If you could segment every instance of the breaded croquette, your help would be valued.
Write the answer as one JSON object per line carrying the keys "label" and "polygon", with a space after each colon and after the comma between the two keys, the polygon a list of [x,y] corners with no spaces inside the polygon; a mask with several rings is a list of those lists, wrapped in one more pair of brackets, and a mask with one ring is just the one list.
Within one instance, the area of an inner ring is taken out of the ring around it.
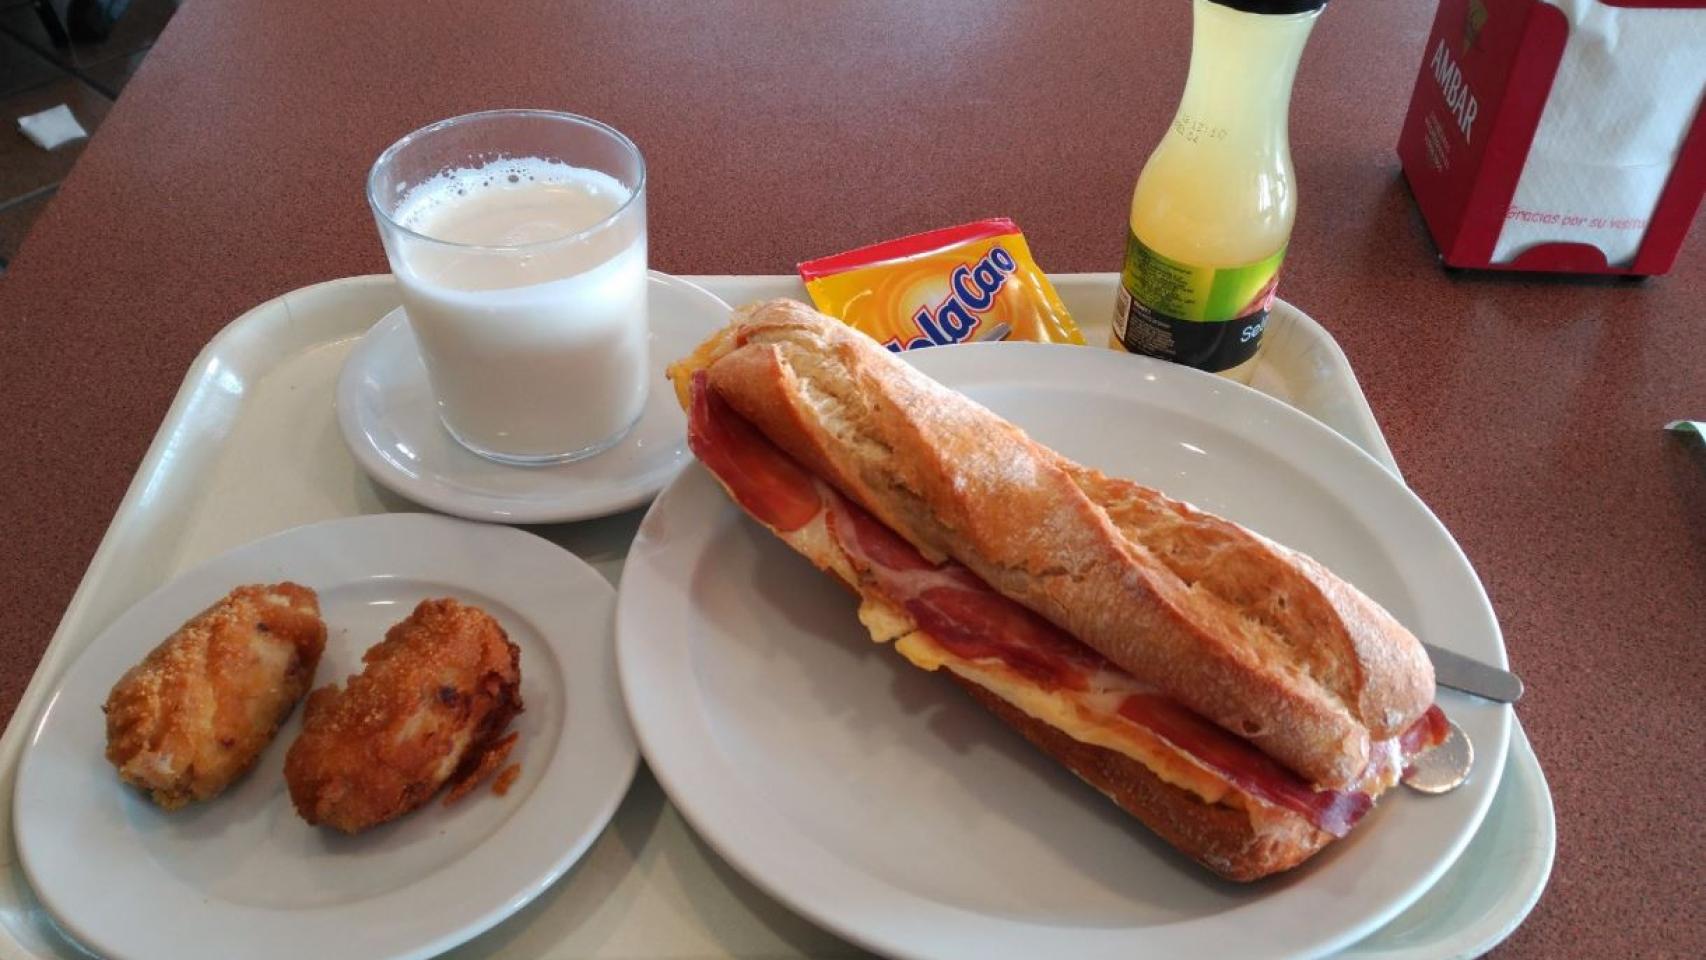
{"label": "breaded croquette", "polygon": [[520,735],[513,731],[491,743],[479,758],[478,763],[471,767],[465,765],[458,773],[455,782],[446,790],[443,802],[446,807],[454,805],[469,794],[501,767],[518,741]]}
{"label": "breaded croquette", "polygon": [[241,586],[182,626],[119,679],[104,704],[107,732],[106,756],[126,782],[148,791],[156,804],[170,810],[217,795],[251,767],[311,684],[327,638],[314,591],[287,581],[279,584]]}
{"label": "breaded croquette", "polygon": [[303,731],[286,755],[285,775],[293,803],[304,820],[352,834],[393,819],[424,805],[445,784],[476,780],[493,766],[482,762],[495,748],[507,752],[514,739],[502,736],[513,717],[521,711],[519,651],[496,620],[477,607],[450,599],[426,600],[363,656],[365,667],[340,690],[335,683],[313,692],[305,706]]}

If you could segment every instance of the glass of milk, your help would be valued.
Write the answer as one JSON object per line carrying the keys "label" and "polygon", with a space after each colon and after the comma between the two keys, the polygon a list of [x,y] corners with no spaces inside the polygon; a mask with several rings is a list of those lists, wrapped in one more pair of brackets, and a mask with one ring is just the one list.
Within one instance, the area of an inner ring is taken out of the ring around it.
{"label": "glass of milk", "polygon": [[640,416],[647,394],[647,264],[644,162],[633,141],[606,124],[582,116],[538,110],[499,110],[450,118],[415,131],[381,153],[369,176],[368,198],[444,423],[459,444],[488,459],[521,466],[557,463],[589,457],[619,442]]}

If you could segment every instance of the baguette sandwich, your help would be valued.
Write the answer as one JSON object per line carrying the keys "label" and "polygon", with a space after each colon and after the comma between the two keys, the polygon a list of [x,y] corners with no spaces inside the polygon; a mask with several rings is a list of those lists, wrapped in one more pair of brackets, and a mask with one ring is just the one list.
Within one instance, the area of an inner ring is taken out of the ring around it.
{"label": "baguette sandwich", "polygon": [[861,599],[859,617],[872,635],[924,670],[944,670],[991,712],[1186,854],[1224,877],[1247,882],[1295,866],[1350,829],[1397,780],[1409,758],[1443,740],[1447,723],[1433,703],[1431,664],[1416,639],[1374,602],[1314,561],[1221,518],[1065,459],[970,399],[933,381],[860,333],[793,300],[750,305],[668,373],[689,418],[689,445],[738,505],[811,562],[839,579]]}

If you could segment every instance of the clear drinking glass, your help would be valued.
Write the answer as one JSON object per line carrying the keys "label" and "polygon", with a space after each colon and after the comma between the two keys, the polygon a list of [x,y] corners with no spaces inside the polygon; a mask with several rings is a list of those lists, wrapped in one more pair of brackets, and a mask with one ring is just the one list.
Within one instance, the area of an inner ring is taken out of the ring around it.
{"label": "clear drinking glass", "polygon": [[644,161],[636,145],[613,127],[582,116],[538,110],[499,110],[440,120],[402,138],[380,155],[368,178],[368,198],[445,426],[463,447],[498,462],[526,465],[564,462],[591,456],[618,442],[636,422],[645,404],[647,385],[647,271]]}

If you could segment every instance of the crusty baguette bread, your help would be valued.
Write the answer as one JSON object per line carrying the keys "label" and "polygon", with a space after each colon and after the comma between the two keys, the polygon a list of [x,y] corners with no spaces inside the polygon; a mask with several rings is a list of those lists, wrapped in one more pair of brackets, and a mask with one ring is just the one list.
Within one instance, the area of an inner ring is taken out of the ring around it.
{"label": "crusty baguette bread", "polygon": [[[965,660],[923,626],[869,567],[873,560],[863,536],[842,524],[841,507],[825,499],[814,478],[811,495],[781,497],[782,502],[802,504],[800,510],[776,510],[777,489],[754,477],[770,478],[773,465],[720,458],[717,446],[742,442],[712,426],[695,439],[695,450],[717,462],[710,473],[760,524],[859,598],[859,619],[876,643],[890,645],[917,668],[946,674],[1003,722],[1185,853],[1229,880],[1250,881],[1296,866],[1334,838],[1294,811],[1252,797],[1188,751],[1155,736],[1153,728],[1107,727],[1107,678],[1084,678],[1103,692],[1101,702],[1076,700],[1027,674],[1012,671],[1002,657]],[[1373,796],[1391,785],[1391,769],[1373,769],[1364,787]],[[789,481],[782,486],[795,494],[804,493]],[[849,541],[860,545],[858,555],[848,549]],[[884,553],[889,563],[906,560]]]}
{"label": "crusty baguette bread", "polygon": [[1254,744],[1319,787],[1350,788],[1368,765],[1371,741],[1392,738],[1422,714],[1432,700],[1432,669],[1418,642],[1376,604],[1308,558],[1134,483],[1109,478],[1057,455],[962,394],[940,386],[865,336],[794,301],[779,300],[747,307],[728,326],[670,372],[679,391],[702,368],[714,390],[778,446],[870,511],[932,559],[953,557],[1009,597],[1046,617],[1140,679]]}

